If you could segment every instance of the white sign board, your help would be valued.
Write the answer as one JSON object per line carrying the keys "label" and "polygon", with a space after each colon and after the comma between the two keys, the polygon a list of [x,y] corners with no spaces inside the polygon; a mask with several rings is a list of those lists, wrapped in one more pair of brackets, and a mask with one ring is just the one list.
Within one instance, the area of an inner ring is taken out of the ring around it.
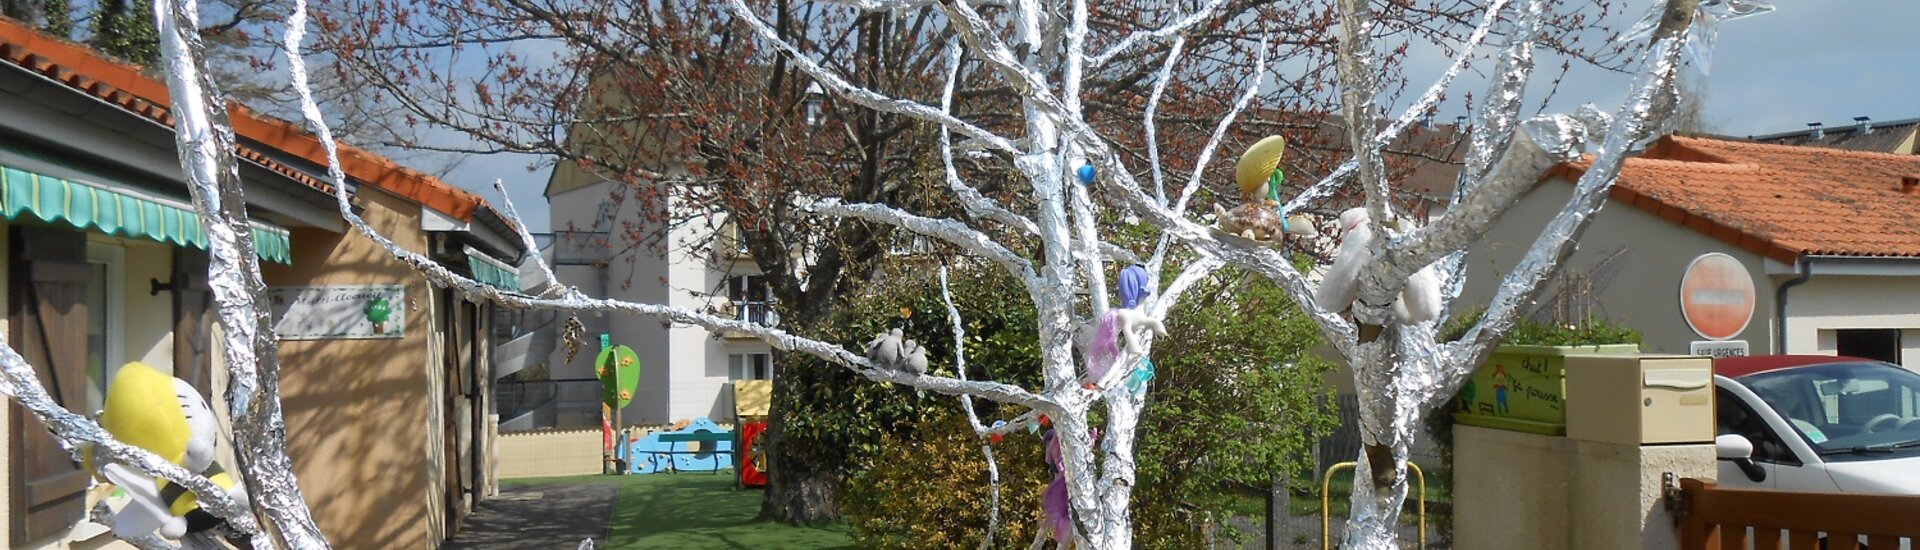
{"label": "white sign board", "polygon": [[1691,341],[1689,354],[1699,356],[1724,357],[1745,356],[1749,355],[1749,346],[1747,341],[1741,340],[1730,340],[1726,341]]}
{"label": "white sign board", "polygon": [[404,337],[405,302],[404,285],[342,285],[307,287],[276,287],[269,290],[270,308],[278,337],[284,340],[356,339],[395,339]]}

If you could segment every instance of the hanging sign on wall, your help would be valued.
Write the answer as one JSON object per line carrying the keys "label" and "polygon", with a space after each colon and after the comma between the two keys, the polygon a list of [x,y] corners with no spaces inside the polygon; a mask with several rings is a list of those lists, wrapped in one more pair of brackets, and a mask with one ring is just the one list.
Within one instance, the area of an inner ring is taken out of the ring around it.
{"label": "hanging sign on wall", "polygon": [[281,340],[363,339],[396,339],[404,337],[405,302],[404,285],[340,285],[336,286],[276,287],[269,289],[269,302],[275,330]]}

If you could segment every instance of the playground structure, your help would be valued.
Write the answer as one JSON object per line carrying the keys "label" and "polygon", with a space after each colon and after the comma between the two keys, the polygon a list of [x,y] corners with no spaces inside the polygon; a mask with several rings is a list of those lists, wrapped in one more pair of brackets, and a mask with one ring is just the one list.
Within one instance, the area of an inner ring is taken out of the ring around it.
{"label": "playground structure", "polygon": [[767,484],[765,454],[761,439],[767,429],[772,393],[772,382],[768,380],[743,380],[734,382],[734,397],[739,453],[735,453],[735,468],[738,487],[763,487]]}

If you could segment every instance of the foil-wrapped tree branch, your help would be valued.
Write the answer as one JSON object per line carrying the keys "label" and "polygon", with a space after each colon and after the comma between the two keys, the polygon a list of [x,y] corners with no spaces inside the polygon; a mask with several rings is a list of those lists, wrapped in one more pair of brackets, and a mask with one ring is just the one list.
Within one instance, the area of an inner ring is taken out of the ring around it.
{"label": "foil-wrapped tree branch", "polygon": [[[340,214],[354,227],[434,283],[508,307],[625,313],[752,335],[786,351],[811,354],[874,379],[934,392],[1020,405],[1053,420],[1068,504],[1055,539],[1084,547],[1114,549],[1132,547],[1133,443],[1145,395],[1123,383],[1152,350],[1154,333],[1131,328],[1155,324],[1193,283],[1227,262],[1275,280],[1297,300],[1355,372],[1362,404],[1361,429],[1366,445],[1345,547],[1389,548],[1406,487],[1405,464],[1419,418],[1458,386],[1512,325],[1518,308],[1539,291],[1598,208],[1624,160],[1670,112],[1684,51],[1705,51],[1690,38],[1698,0],[1671,0],[1663,7],[1627,102],[1610,118],[1594,110],[1517,122],[1543,0],[1530,0],[1516,13],[1489,90],[1473,115],[1477,124],[1453,210],[1426,228],[1411,228],[1392,212],[1380,149],[1437,101],[1508,9],[1505,1],[1493,1],[1446,74],[1400,117],[1372,133],[1380,114],[1373,30],[1377,18],[1365,1],[1342,0],[1339,57],[1342,112],[1355,158],[1285,202],[1283,213],[1319,203],[1348,183],[1363,190],[1371,239],[1363,249],[1351,303],[1317,303],[1315,288],[1281,246],[1227,236],[1188,217],[1185,206],[1202,178],[1195,176],[1172,198],[1165,191],[1150,103],[1144,120],[1152,184],[1143,183],[1116,142],[1090,123],[1080,90],[1089,71],[1150,41],[1172,42],[1148,101],[1157,105],[1188,32],[1210,22],[1223,2],[1215,1],[1091,54],[1086,0],[1021,0],[1005,3],[933,2],[960,43],[947,51],[949,75],[938,106],[868,90],[821,64],[777,31],[744,0],[729,0],[728,12],[828,91],[864,108],[902,115],[940,127],[944,180],[974,223],[917,214],[898,207],[818,198],[813,214],[866,219],[930,237],[1007,270],[1025,285],[1034,302],[1045,383],[1039,388],[936,375],[766,326],[663,305],[594,298],[560,286],[526,294],[498,290],[463,277],[385,238],[351,210],[333,138],[309,89],[302,51],[307,5],[296,0],[286,33],[289,66],[307,123],[325,145]],[[242,470],[255,493],[254,512],[273,525],[256,530],[234,503],[209,498],[210,509],[253,537],[255,547],[325,548],[292,476],[281,431],[274,344],[259,298],[263,289],[246,227],[244,201],[231,158],[232,133],[190,33],[193,1],[156,0],[185,167],[201,219],[210,232],[212,272],[234,382],[228,393]],[[1589,142],[1598,148],[1573,197],[1502,286],[1482,321],[1459,342],[1436,343],[1433,319],[1408,322],[1391,311],[1410,276],[1440,261],[1447,278],[1458,279],[1457,251],[1482,234],[1550,164],[1571,159]],[[1101,234],[1113,226],[1102,207],[1147,220],[1161,230],[1142,276],[1146,295],[1108,304],[1106,259],[1138,257]],[[952,107],[958,71],[967,62],[979,63],[1021,99],[1015,124],[969,121]],[[86,422],[35,409],[48,422],[73,425],[60,435],[76,443],[106,447],[109,457],[192,488],[205,482],[133,451],[121,451]],[[955,166],[956,157],[999,159],[1026,187],[1025,205],[1001,204],[966,183]],[[13,397],[33,405],[36,380],[14,376],[26,366],[2,353]],[[927,2],[864,0],[850,3],[865,10],[911,9]],[[1266,72],[1263,41],[1249,83],[1258,88]],[[1176,258],[1185,263],[1164,287],[1158,276]],[[1226,128],[1247,102],[1241,100],[1217,127]],[[1202,151],[1215,151],[1224,133],[1217,130]],[[988,437],[1011,429],[977,426]]]}
{"label": "foil-wrapped tree branch", "polygon": [[[1354,158],[1285,203],[1287,212],[1322,202],[1346,185],[1360,188],[1365,214],[1355,217],[1374,238],[1355,246],[1350,297],[1336,304],[1315,301],[1315,285],[1295,269],[1284,252],[1258,243],[1222,238],[1185,215],[1186,192],[1170,205],[1158,162],[1151,164],[1152,186],[1138,182],[1124,159],[1081,113],[1077,92],[1087,59],[1084,1],[1006,5],[999,19],[988,19],[964,2],[941,5],[959,36],[984,64],[1023,94],[1024,137],[1009,140],[956,117],[943,101],[941,110],[864,90],[814,63],[797,46],[785,42],[743,0],[732,0],[731,11],[833,92],[866,108],[913,116],[981,141],[992,150],[1021,146],[1012,163],[1034,186],[1045,257],[1037,266],[1042,284],[1070,281],[1075,258],[1085,262],[1084,271],[1098,273],[1099,259],[1086,242],[1091,195],[1161,226],[1165,238],[1201,254],[1196,268],[1213,261],[1231,262],[1276,280],[1300,302],[1356,373],[1364,448],[1345,547],[1391,548],[1401,502],[1405,499],[1407,453],[1421,417],[1458,387],[1513,324],[1517,309],[1538,293],[1600,205],[1626,156],[1653,134],[1670,112],[1684,51],[1705,52],[1688,37],[1712,35],[1693,31],[1698,0],[1673,0],[1660,8],[1627,100],[1611,117],[1595,109],[1519,122],[1520,107],[1545,2],[1529,0],[1508,17],[1508,2],[1492,2],[1447,73],[1400,116],[1375,133],[1381,119],[1375,37],[1378,17],[1363,0],[1339,1],[1342,37],[1338,51],[1342,117]],[[1490,230],[1495,220],[1555,163],[1574,160],[1591,145],[1595,157],[1570,200],[1531,249],[1521,267],[1507,277],[1483,320],[1461,342],[1435,342],[1436,319],[1393,314],[1410,278],[1439,264],[1440,278],[1458,281],[1460,251]],[[1427,227],[1414,228],[1393,211],[1380,152],[1418,117],[1429,112],[1457,75],[1480,57],[1475,48],[1502,20],[1511,20],[1506,46],[1495,56],[1492,83],[1474,112],[1470,147],[1451,210]],[[1077,537],[1097,548],[1128,547],[1124,489],[1111,490],[1130,475],[1129,433],[1108,435],[1101,462],[1106,471],[1090,500],[1085,480],[1070,476],[1076,514],[1108,514],[1097,521],[1076,517]],[[1067,285],[1037,290],[1045,345],[1063,336],[1047,328],[1073,325]],[[1080,426],[1062,426],[1067,470],[1093,466]],[[1131,36],[1113,48],[1122,50],[1141,40],[1171,39],[1173,58],[1181,54],[1180,27],[1206,21],[1206,7],[1157,34]],[[1103,176],[1093,183],[1098,193],[1059,183],[1076,163],[1067,159],[1083,159]],[[1124,425],[1137,410],[1125,395],[1107,398],[1110,424]],[[1050,387],[1069,382],[1060,353],[1047,355]],[[1099,280],[1094,280],[1090,308],[1097,313],[1105,306]],[[1157,101],[1168,72],[1163,70],[1148,101]],[[1148,115],[1149,155],[1157,160]],[[1011,40],[996,34],[996,29],[1011,29]],[[865,3],[868,9],[897,6]]]}

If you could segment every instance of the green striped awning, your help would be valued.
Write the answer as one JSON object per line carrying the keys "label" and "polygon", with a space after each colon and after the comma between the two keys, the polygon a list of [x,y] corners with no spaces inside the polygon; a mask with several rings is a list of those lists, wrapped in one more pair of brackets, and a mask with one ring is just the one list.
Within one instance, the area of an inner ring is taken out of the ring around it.
{"label": "green striped awning", "polygon": [[475,280],[488,285],[504,290],[519,292],[521,288],[517,268],[489,257],[472,249],[468,249],[467,254],[469,261],[469,266]]}
{"label": "green striped awning", "polygon": [[[85,230],[94,230],[107,234],[204,249],[208,246],[206,233],[192,207],[178,202],[144,195],[134,191],[61,178],[8,165],[0,165],[0,214],[11,220],[25,214],[49,223],[61,223]],[[290,238],[286,229],[254,221],[252,233],[257,254],[264,260],[285,264],[290,264]]]}

